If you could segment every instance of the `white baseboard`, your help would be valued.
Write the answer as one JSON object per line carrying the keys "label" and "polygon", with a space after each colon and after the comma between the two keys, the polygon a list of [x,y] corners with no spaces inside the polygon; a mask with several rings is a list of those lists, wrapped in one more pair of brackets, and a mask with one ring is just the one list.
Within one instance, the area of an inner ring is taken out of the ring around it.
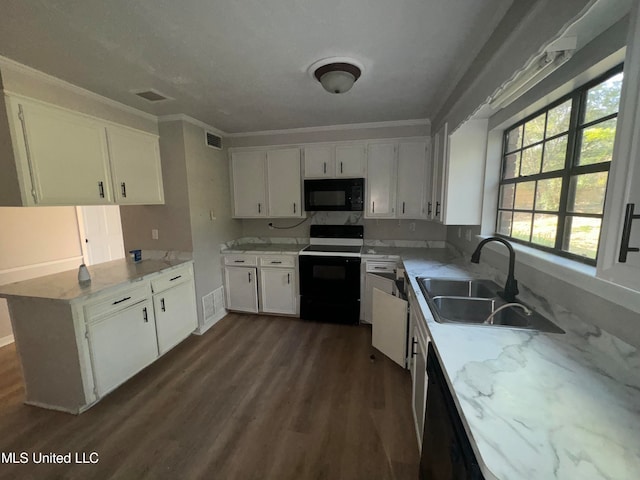
{"label": "white baseboard", "polygon": [[13,343],[14,343],[15,339],[14,340],[14,335],[10,335],[0,338],[0,348],[10,344]]}
{"label": "white baseboard", "polygon": [[219,321],[227,315],[228,311],[226,309],[221,311],[218,315],[214,316],[211,321],[202,326],[199,326],[194,332],[194,334],[198,335],[202,335],[207,331]]}

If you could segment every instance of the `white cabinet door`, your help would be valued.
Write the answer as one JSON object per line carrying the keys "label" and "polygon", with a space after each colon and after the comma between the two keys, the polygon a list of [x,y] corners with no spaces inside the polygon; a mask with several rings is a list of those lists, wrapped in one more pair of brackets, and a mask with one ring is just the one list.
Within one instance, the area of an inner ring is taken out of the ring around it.
{"label": "white cabinet door", "polygon": [[364,322],[372,324],[373,322],[373,292],[375,288],[386,293],[390,294],[394,293],[395,281],[373,273],[367,273],[365,277],[364,308]]}
{"label": "white cabinet door", "polygon": [[335,177],[350,177],[361,178],[364,174],[364,167],[366,155],[365,145],[359,144],[354,145],[337,145],[335,148]]}
{"label": "white cabinet door", "polygon": [[301,196],[302,196],[300,166],[300,149],[296,148],[291,149],[271,150],[267,152],[268,204],[269,217],[301,217],[302,213]]}
{"label": "white cabinet door", "polygon": [[295,286],[296,282],[295,269],[289,268],[261,268],[260,274],[261,300],[261,311],[271,313],[292,314],[296,314],[296,291]]}
{"label": "white cabinet door", "polygon": [[195,294],[193,281],[191,280],[177,285],[163,292],[157,294],[153,296],[154,309],[156,322],[158,348],[160,354],[163,354],[190,335],[197,328],[197,314],[195,300]]}
{"label": "white cabinet door", "polygon": [[236,267],[225,267],[225,275],[227,302],[227,309],[236,311],[240,311],[258,313],[258,304],[256,268]]}
{"label": "white cabinet door", "polygon": [[[640,5],[636,1],[631,12],[631,26],[629,32],[624,68],[624,76],[614,151],[609,174],[597,267],[599,277],[636,291],[640,291],[640,252],[629,250],[624,247],[640,248],[640,134],[639,130],[640,126]],[[625,222],[628,228],[625,236]]]}
{"label": "white cabinet door", "polygon": [[335,171],[334,167],[335,163],[334,152],[334,145],[314,145],[304,147],[304,174],[305,178],[330,178],[334,176]]}
{"label": "white cabinet door", "polygon": [[119,312],[88,323],[87,327],[91,359],[98,396],[102,396],[154,361],[158,355],[158,350],[156,338],[156,330],[152,306],[150,300],[145,300]]}
{"label": "white cabinet door", "polygon": [[398,147],[397,190],[397,218],[420,219],[426,218],[425,201],[425,194],[426,186],[430,179],[426,169],[427,165],[427,142],[401,142]]}
{"label": "white cabinet door", "polygon": [[403,368],[405,367],[405,358],[407,318],[407,302],[394,296],[388,294],[374,287],[373,294],[373,313],[372,336],[372,346],[380,351]]}
{"label": "white cabinet door", "polygon": [[[421,334],[418,326],[415,325],[412,334],[412,349],[411,353],[412,357],[412,407],[417,437],[421,447],[424,428],[425,411],[428,381],[426,366],[427,345]],[[414,319],[414,323],[420,320]]]}
{"label": "white cabinet door", "polygon": [[89,118],[52,107],[20,100],[17,107],[22,113],[25,155],[30,166],[36,205],[88,205],[112,203],[108,154],[105,131],[103,126]]}
{"label": "white cabinet door", "polygon": [[264,217],[267,215],[265,170],[265,151],[249,151],[247,152],[233,152],[231,162],[232,168],[233,188],[234,210],[234,217]]}
{"label": "white cabinet door", "polygon": [[448,151],[448,125],[446,122],[435,135],[433,143],[434,154],[432,179],[433,177],[432,197],[431,202],[428,206],[428,212],[431,219],[442,222],[442,210],[445,175],[446,162]]}
{"label": "white cabinet door", "polygon": [[367,179],[366,183],[367,199],[367,207],[365,213],[366,218],[395,218],[396,170],[396,159],[395,155],[396,147],[394,143],[381,143],[379,144],[370,144],[368,149],[367,164]]}
{"label": "white cabinet door", "polygon": [[164,197],[158,136],[126,128],[109,125],[107,129],[107,133],[115,196],[117,204],[164,204]]}

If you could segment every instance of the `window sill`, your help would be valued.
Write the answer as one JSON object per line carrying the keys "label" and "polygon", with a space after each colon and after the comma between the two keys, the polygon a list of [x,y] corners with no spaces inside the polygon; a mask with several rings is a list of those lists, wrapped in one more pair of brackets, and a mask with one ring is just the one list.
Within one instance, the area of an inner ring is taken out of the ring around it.
{"label": "window sill", "polygon": [[[640,314],[640,293],[597,277],[596,272],[596,267],[588,265],[566,258],[512,242],[511,244],[516,254],[517,263],[521,263],[553,277],[566,282],[578,288]],[[507,257],[508,253],[507,249],[502,245],[493,242],[485,245],[485,248]],[[477,235],[476,239],[480,240],[490,237],[487,235]]]}

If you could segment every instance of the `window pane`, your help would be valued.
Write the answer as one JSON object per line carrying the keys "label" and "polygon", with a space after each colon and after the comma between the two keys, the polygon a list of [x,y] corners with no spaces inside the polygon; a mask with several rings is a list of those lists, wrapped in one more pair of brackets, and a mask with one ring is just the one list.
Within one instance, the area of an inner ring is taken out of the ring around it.
{"label": "window pane", "polygon": [[506,156],[504,162],[504,171],[503,178],[506,179],[511,178],[515,178],[519,174],[520,162],[520,155],[519,151],[518,153],[514,153]]}
{"label": "window pane", "polygon": [[523,127],[522,125],[514,129],[513,129],[507,133],[506,152],[511,152],[520,148],[521,148]]}
{"label": "window pane", "polygon": [[620,94],[623,77],[623,73],[621,72],[588,91],[585,115],[585,123],[591,122],[600,118],[617,112],[619,107]]}
{"label": "window pane", "polygon": [[499,211],[498,215],[498,219],[497,232],[504,235],[511,236],[512,212],[508,211]]}
{"label": "window pane", "polygon": [[525,176],[540,173],[540,169],[542,154],[542,145],[538,145],[526,149],[522,151],[522,162],[520,174],[521,176]]}
{"label": "window pane", "polygon": [[572,101],[568,100],[562,104],[550,110],[548,114],[546,136],[547,138],[568,131],[570,119]]}
{"label": "window pane", "polygon": [[524,125],[524,141],[523,146],[529,145],[533,143],[541,141],[544,137],[545,119],[546,115],[544,113],[531,120]]}
{"label": "window pane", "polygon": [[566,154],[567,150],[567,140],[568,136],[565,135],[546,142],[544,148],[544,159],[543,161],[542,172],[548,172],[563,169],[565,165]]}
{"label": "window pane", "polygon": [[569,252],[586,257],[594,260],[596,257],[601,225],[601,218],[595,218],[575,217],[569,216],[566,219],[565,231],[566,233],[565,245],[563,245],[563,249]]}
{"label": "window pane", "polygon": [[550,179],[538,181],[536,195],[535,209],[545,211],[558,211],[559,207],[560,197],[562,185],[562,178],[552,178]]}
{"label": "window pane", "polygon": [[556,238],[558,217],[556,215],[540,214],[535,214],[531,242],[548,247],[554,247]]}
{"label": "window pane", "polygon": [[513,208],[514,202],[515,184],[509,184],[501,186],[500,191],[500,201],[499,208],[509,209]]}
{"label": "window pane", "polygon": [[512,231],[511,237],[527,241],[530,241],[531,227],[532,214],[528,213],[514,213]]}
{"label": "window pane", "polygon": [[577,213],[587,213],[602,214],[605,197],[608,174],[608,172],[598,172],[596,173],[573,176],[570,183],[567,211]]}
{"label": "window pane", "polygon": [[582,130],[581,149],[577,165],[586,165],[604,162],[611,161],[615,136],[616,126],[617,119],[614,118],[597,124]]}
{"label": "window pane", "polygon": [[534,200],[535,182],[524,182],[516,184],[516,188],[515,201],[514,207],[517,209],[533,210]]}

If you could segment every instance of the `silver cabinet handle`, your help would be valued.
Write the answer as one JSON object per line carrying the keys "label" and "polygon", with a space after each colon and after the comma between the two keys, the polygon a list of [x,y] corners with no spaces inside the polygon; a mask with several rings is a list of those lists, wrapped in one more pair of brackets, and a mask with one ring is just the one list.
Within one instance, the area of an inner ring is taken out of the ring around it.
{"label": "silver cabinet handle", "polygon": [[126,186],[125,182],[122,182],[121,185],[122,197],[126,198],[127,197],[126,190]]}
{"label": "silver cabinet handle", "polygon": [[103,181],[100,181],[99,183],[98,181],[99,193],[100,198],[105,198],[104,188],[104,184]]}
{"label": "silver cabinet handle", "polygon": [[165,300],[163,297],[161,300],[161,309],[164,313],[166,310],[165,304]]}
{"label": "silver cabinet handle", "polygon": [[143,319],[145,323],[148,323],[148,316],[147,309],[145,306],[143,309]]}

